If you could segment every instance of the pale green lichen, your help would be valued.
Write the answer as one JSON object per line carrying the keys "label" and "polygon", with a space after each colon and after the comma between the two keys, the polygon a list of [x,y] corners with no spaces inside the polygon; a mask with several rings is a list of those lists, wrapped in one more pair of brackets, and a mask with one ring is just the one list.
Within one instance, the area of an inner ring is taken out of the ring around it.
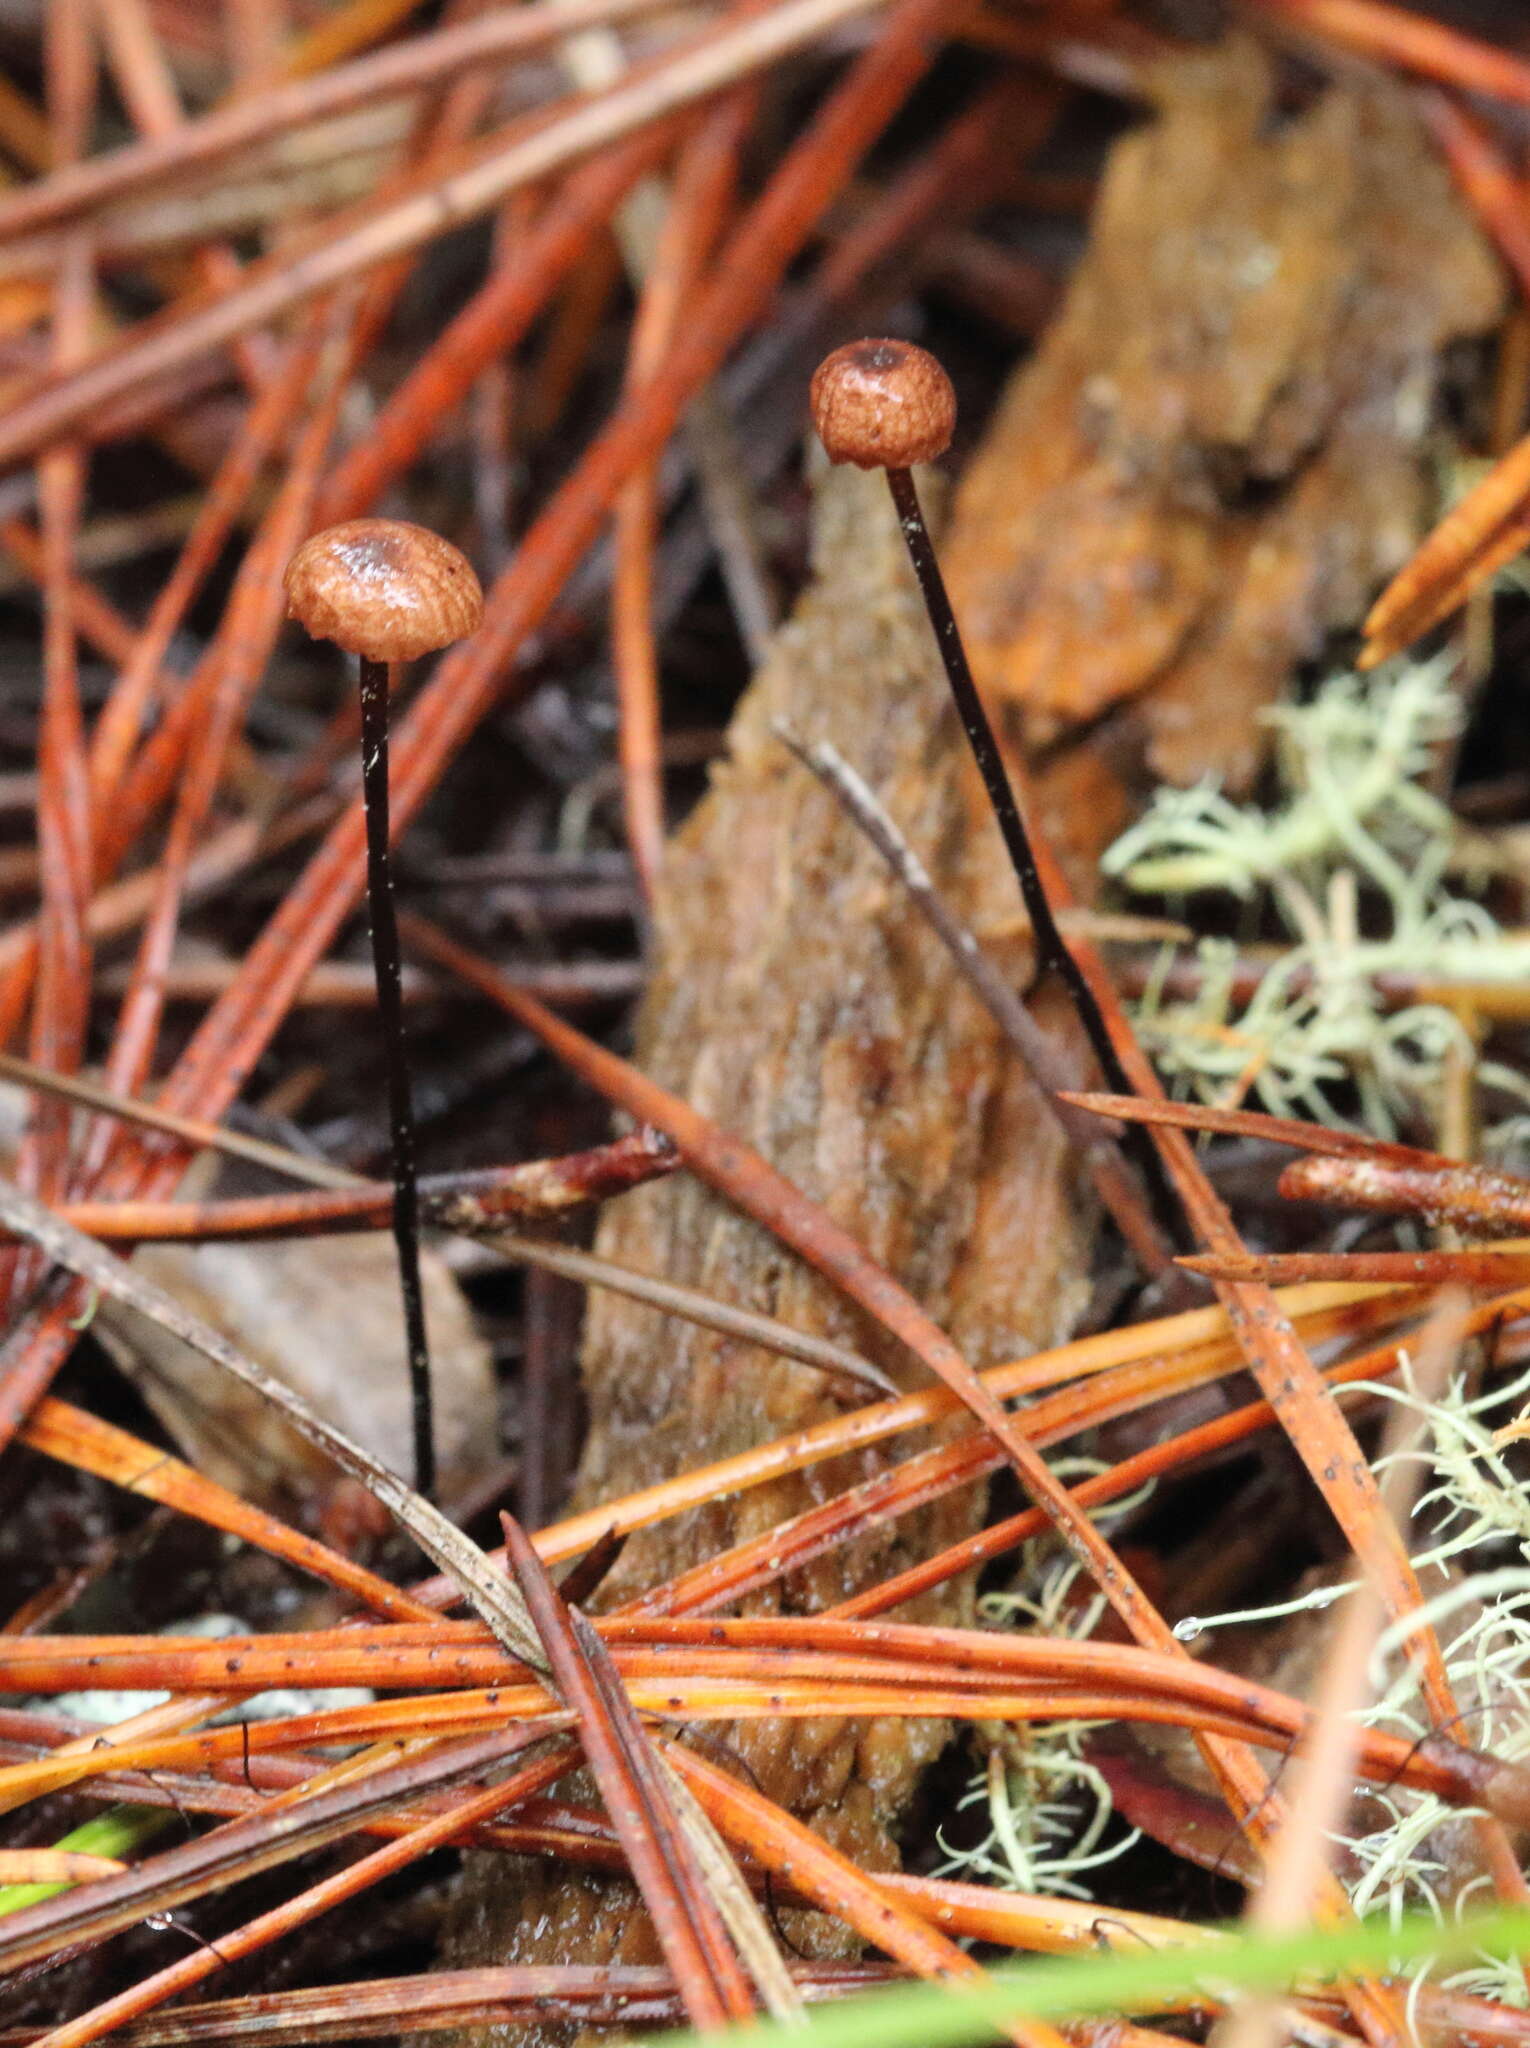
{"label": "pale green lichen", "polygon": [[[1101,1844],[1114,1810],[1105,1779],[1082,1752],[1097,1721],[1067,1720],[1046,1723],[984,1724],[988,1756],[957,1804],[957,1812],[985,1808],[988,1832],[972,1847],[953,1847],[941,1830],[937,1836],[945,1858],[935,1874],[988,1883],[1000,1888],[1084,1899],[1091,1898],[1088,1875],[1122,1855],[1138,1837],[1135,1830]],[[1099,1624],[1105,1605],[1102,1595],[1079,1599],[1079,1567],[1044,1537],[1022,1547],[1014,1591],[986,1594],[979,1601],[979,1617],[988,1627],[1030,1630],[1046,1636],[1087,1639]],[[1068,1458],[1056,1462],[1058,1475],[1075,1481],[1103,1470],[1096,1461]],[[1112,1506],[1108,1513],[1118,1517],[1146,1497],[1142,1491]]]}
{"label": "pale green lichen", "polygon": [[[1461,1374],[1431,1403],[1418,1394],[1405,1362],[1398,1382],[1356,1384],[1348,1398],[1372,1395],[1419,1413],[1425,1432],[1408,1447],[1378,1462],[1378,1475],[1402,1459],[1422,1466],[1426,1479],[1412,1512],[1413,1560],[1426,1596],[1425,1618],[1440,1632],[1448,1677],[1464,1713],[1458,1738],[1508,1760],[1530,1760],[1530,1497],[1496,1435],[1530,1403],[1530,1372],[1478,1395]],[[976,1848],[949,1852],[942,1871],[1027,1891],[1088,1898],[1091,1876],[1137,1838],[1105,1839],[1111,1811],[1108,1790],[1083,1753],[1093,1723],[1065,1722],[991,1731],[988,1766],[976,1776],[960,1806],[986,1808],[989,1830]],[[1384,1914],[1394,1923],[1423,1910],[1443,1924],[1460,1919],[1487,1888],[1486,1876],[1461,1883],[1440,1852],[1461,1812],[1428,1793],[1372,1786],[1366,1832],[1333,1837],[1356,1909]],[[1077,1568],[1040,1538],[1023,1555],[1016,1592],[984,1597],[981,1614],[991,1625],[1027,1627],[1045,1635],[1088,1637],[1104,1603],[1079,1600]],[[1371,1703],[1357,1716],[1364,1724],[1418,1741],[1431,1728],[1401,1629],[1384,1632],[1371,1659]],[[1256,1609],[1188,1619],[1175,1632],[1185,1641],[1231,1626],[1272,1621],[1340,1601],[1354,1586],[1327,1584],[1293,1599]],[[1530,2001],[1518,1962],[1485,1956],[1443,1981],[1521,2007]],[[1078,1472],[1096,1469],[1085,1460],[1069,1461]]]}
{"label": "pale green lichen", "polygon": [[[1459,729],[1459,702],[1450,686],[1451,658],[1394,666],[1366,679],[1345,672],[1329,679],[1308,703],[1275,706],[1263,715],[1274,734],[1275,770],[1286,800],[1275,812],[1231,803],[1209,780],[1186,790],[1160,788],[1147,812],[1108,851],[1101,865],[1137,892],[1171,896],[1221,889],[1246,899],[1290,876],[1311,886],[1347,858],[1403,904],[1423,902],[1441,874],[1454,824],[1448,809],[1419,785],[1437,747]],[[1402,863],[1424,860],[1411,876]]]}
{"label": "pale green lichen", "polygon": [[[1446,1670],[1464,1717],[1458,1738],[1507,1760],[1530,1759],[1530,1497],[1495,1438],[1497,1425],[1514,1418],[1530,1397],[1530,1373],[1473,1397],[1461,1375],[1432,1403],[1419,1396],[1405,1369],[1399,1384],[1368,1384],[1355,1389],[1413,1409],[1426,1425],[1422,1442],[1395,1456],[1423,1467],[1428,1482],[1413,1509],[1414,1563],[1427,1603],[1411,1626],[1433,1625],[1440,1635]],[[1384,1913],[1393,1924],[1421,1910],[1444,1922],[1459,1918],[1490,1888],[1486,1872],[1461,1884],[1439,1853],[1460,1813],[1431,1794],[1373,1786],[1367,1807],[1374,1823],[1363,1833],[1334,1837],[1348,1857],[1348,1889],[1358,1911]],[[1372,1699],[1358,1719],[1414,1742],[1427,1734],[1431,1724],[1419,1693],[1416,1671],[1404,1656],[1406,1629],[1393,1626],[1378,1640],[1370,1670]],[[1486,1957],[1447,1980],[1463,1989],[1522,2007],[1528,2002],[1524,1972],[1514,1963]],[[1274,1619],[1329,1604],[1354,1588],[1329,1585],[1303,1597],[1265,1608],[1186,1621],[1177,1632],[1186,1640],[1226,1626]]]}
{"label": "pale green lichen", "polygon": [[[1389,977],[1439,984],[1507,983],[1530,976],[1530,942],[1505,934],[1481,904],[1452,890],[1445,881],[1460,835],[1451,811],[1420,784],[1438,746],[1459,728],[1459,705],[1444,657],[1420,664],[1397,664],[1371,678],[1335,675],[1307,702],[1269,711],[1281,801],[1273,811],[1233,804],[1211,784],[1159,791],[1145,815],[1107,852],[1102,866],[1134,891],[1173,898],[1213,891],[1272,908],[1292,940],[1245,1000],[1237,987],[1235,949],[1227,942],[1205,941],[1196,950],[1201,985],[1192,1001],[1171,1000],[1165,992],[1174,954],[1167,952],[1135,1014],[1139,1032],[1167,1081],[1203,1099],[1250,1094],[1271,1112],[1337,1122],[1333,1091],[1352,1086],[1364,1125],[1389,1133],[1401,1117],[1433,1105],[1451,1048],[1471,1051],[1458,1017],[1438,1002],[1390,1008],[1381,991]],[[1530,1090],[1512,1069],[1483,1064],[1480,1079],[1523,1099]]]}
{"label": "pale green lichen", "polygon": [[[1427,1606],[1411,1626],[1434,1625],[1441,1637],[1447,1673],[1466,1720],[1459,1738],[1512,1762],[1530,1758],[1530,1500],[1495,1438],[1497,1426],[1514,1418],[1530,1395],[1530,1373],[1474,1397],[1459,1374],[1439,1399],[1425,1403],[1407,1380],[1373,1390],[1420,1413],[1427,1425],[1427,1441],[1405,1456],[1422,1465],[1431,1482],[1414,1507],[1413,1523],[1427,1539],[1414,1555]],[[1382,1905],[1395,1920],[1414,1907],[1457,1918],[1491,1886],[1486,1872],[1457,1890],[1447,1905],[1439,1895],[1440,1870],[1413,1848],[1450,1817],[1435,1797],[1383,1791],[1381,1824],[1348,1844],[1366,1874],[1353,1890],[1358,1906]],[[1371,1666],[1376,1698],[1363,1719],[1416,1740],[1429,1729],[1414,1672],[1401,1655],[1407,1630],[1393,1626],[1379,1640]],[[1462,1988],[1523,2007],[1528,2001],[1524,1974],[1514,1963],[1487,1959],[1451,1979]]]}

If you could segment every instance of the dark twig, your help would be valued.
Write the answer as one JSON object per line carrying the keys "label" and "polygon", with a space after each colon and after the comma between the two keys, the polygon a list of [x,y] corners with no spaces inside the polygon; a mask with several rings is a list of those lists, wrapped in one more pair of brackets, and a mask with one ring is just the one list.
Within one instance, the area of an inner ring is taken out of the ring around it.
{"label": "dark twig", "polygon": [[891,468],[886,477],[931,621],[952,695],[1002,835],[1032,925],[1040,966],[1057,971],[1067,989],[1103,1073],[1124,1093],[1130,1087],[1096,1001],[1058,925],[1035,861],[1026,828],[993,730],[972,676],[931,538],[923,518],[911,469]]}
{"label": "dark twig", "polygon": [[388,716],[391,665],[362,657],[359,666],[363,795],[366,818],[368,915],[379,1012],[386,1049],[387,1087],[394,1186],[391,1225],[398,1263],[410,1384],[416,1488],[428,1497],[434,1494],[436,1477],[430,1362],[419,1251],[420,1210],[412,1097],[401,989],[401,959],[390,866]]}

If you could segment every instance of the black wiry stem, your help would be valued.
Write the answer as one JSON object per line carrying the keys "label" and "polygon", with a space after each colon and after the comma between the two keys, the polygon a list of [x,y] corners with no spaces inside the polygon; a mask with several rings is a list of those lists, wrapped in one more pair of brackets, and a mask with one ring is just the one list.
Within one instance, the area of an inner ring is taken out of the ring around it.
{"label": "black wiry stem", "polygon": [[390,865],[389,830],[388,663],[360,658],[361,745],[367,848],[367,893],[374,972],[385,1043],[394,1192],[392,1227],[398,1261],[410,1381],[416,1491],[429,1498],[435,1489],[435,1455],[431,1374],[419,1256],[419,1213],[414,1124],[401,995],[401,962]]}
{"label": "black wiry stem", "polygon": [[[1113,1089],[1127,1095],[1135,1094],[1091,988],[1060,930],[1035,860],[1025,823],[994,732],[976,686],[910,469],[888,468],[885,473],[956,706],[1003,837],[1032,926],[1041,971],[1055,970],[1063,981],[1101,1069]],[[1156,1155],[1149,1147],[1143,1161],[1165,1217],[1176,1213]]]}

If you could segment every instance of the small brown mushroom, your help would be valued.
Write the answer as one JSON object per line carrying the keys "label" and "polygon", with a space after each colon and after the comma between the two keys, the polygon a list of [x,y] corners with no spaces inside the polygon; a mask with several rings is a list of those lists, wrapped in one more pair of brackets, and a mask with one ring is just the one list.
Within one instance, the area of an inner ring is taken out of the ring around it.
{"label": "small brown mushroom", "polygon": [[360,519],[331,527],[312,536],[290,560],[284,581],[290,617],[300,622],[313,638],[331,640],[344,650],[378,663],[405,662],[444,647],[475,632],[484,604],[478,579],[462,552],[438,535],[412,523],[383,519]]}
{"label": "small brown mushroom", "polygon": [[[957,417],[954,392],[944,368],[926,350],[896,339],[866,339],[844,345],[825,358],[811,379],[810,400],[815,426],[831,460],[884,471],[954,701],[996,817],[1032,925],[1040,969],[1056,971],[1064,983],[1110,1087],[1133,1093],[1097,998],[1060,929],[999,744],[976,685],[916,489],[912,465],[938,457],[948,447]],[[1150,1147],[1138,1148],[1162,1213],[1171,1213],[1166,1184]]]}
{"label": "small brown mushroom", "polygon": [[939,362],[925,350],[898,339],[865,339],[846,344],[826,357],[813,376],[809,394],[815,427],[832,462],[850,462],[862,468],[904,469],[938,458],[950,444],[956,421],[956,399],[949,377]]}
{"label": "small brown mushroom", "polygon": [[482,617],[483,597],[477,577],[460,550],[418,525],[385,519],[361,519],[331,527],[311,537],[291,558],[284,580],[289,614],[311,634],[359,656],[362,772],[367,848],[367,893],[375,978],[387,1057],[394,1193],[392,1226],[398,1258],[412,1393],[416,1490],[428,1496],[434,1489],[435,1459],[429,1356],[419,1261],[419,1209],[412,1102],[402,1011],[400,959],[390,862],[388,704],[396,665],[471,635]]}

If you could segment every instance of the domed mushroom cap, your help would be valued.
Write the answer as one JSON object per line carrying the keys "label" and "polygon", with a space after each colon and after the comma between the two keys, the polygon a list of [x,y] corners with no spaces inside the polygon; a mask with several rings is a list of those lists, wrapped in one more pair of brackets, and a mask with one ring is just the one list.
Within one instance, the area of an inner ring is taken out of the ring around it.
{"label": "domed mushroom cap", "polygon": [[336,525],[312,536],[289,561],[284,580],[289,617],[299,621],[312,636],[377,662],[403,662],[446,646],[475,632],[482,616],[483,596],[477,577],[462,552],[435,533],[412,523],[383,519],[361,519]]}
{"label": "domed mushroom cap", "polygon": [[905,468],[937,458],[950,444],[956,418],[955,392],[946,373],[934,356],[910,343],[894,339],[867,339],[849,343],[825,357],[812,378],[810,398],[815,425],[830,459],[867,468]]}

